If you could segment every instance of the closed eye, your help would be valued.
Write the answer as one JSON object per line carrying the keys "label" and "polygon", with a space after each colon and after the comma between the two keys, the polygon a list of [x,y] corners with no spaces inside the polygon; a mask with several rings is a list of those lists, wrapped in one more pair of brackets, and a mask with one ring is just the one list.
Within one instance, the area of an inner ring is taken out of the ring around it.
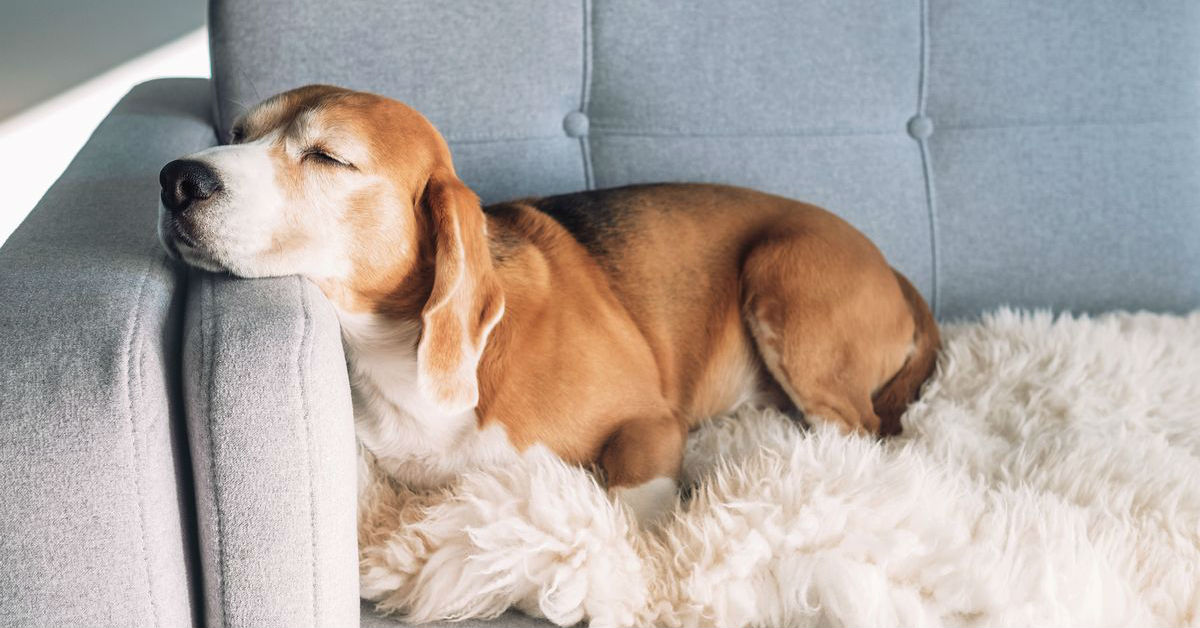
{"label": "closed eye", "polygon": [[354,169],[354,166],[348,162],[320,148],[310,148],[303,153],[302,160],[311,160],[317,163],[328,165],[345,167]]}

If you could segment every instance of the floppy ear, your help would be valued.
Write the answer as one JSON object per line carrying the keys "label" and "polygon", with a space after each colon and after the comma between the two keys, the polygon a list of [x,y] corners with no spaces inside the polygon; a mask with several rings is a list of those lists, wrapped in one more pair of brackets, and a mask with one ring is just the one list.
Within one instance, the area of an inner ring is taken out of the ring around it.
{"label": "floppy ear", "polygon": [[434,279],[431,294],[422,312],[422,328],[417,350],[417,387],[425,398],[446,413],[462,413],[478,405],[479,393],[477,370],[481,355],[489,334],[503,315],[504,297],[493,268],[485,234],[485,219],[477,196],[448,169],[438,169],[427,183],[422,202],[428,214],[434,241]]}

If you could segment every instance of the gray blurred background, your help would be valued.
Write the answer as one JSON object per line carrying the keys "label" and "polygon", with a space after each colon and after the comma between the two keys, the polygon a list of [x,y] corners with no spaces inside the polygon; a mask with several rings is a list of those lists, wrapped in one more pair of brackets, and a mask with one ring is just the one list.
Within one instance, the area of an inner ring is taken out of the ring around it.
{"label": "gray blurred background", "polygon": [[206,2],[202,0],[0,0],[0,121],[5,119],[120,64],[203,26],[205,22]]}

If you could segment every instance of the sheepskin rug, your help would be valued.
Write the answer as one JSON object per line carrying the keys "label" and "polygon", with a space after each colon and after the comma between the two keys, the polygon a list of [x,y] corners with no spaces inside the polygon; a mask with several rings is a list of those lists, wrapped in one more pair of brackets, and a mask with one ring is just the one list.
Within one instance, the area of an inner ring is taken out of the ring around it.
{"label": "sheepskin rug", "polygon": [[434,495],[409,493],[364,468],[360,520],[362,596],[414,622],[496,616],[511,606],[561,625],[766,626],[1200,625],[1200,315],[1115,314],[1089,318],[1001,310],[973,324],[948,325],[937,374],[905,416],[903,435],[885,442],[800,426],[775,411],[746,407],[693,433],[685,462],[684,493],[670,518],[657,530],[640,530],[586,471],[563,464],[543,450],[531,450],[519,465],[464,477],[454,488]]}

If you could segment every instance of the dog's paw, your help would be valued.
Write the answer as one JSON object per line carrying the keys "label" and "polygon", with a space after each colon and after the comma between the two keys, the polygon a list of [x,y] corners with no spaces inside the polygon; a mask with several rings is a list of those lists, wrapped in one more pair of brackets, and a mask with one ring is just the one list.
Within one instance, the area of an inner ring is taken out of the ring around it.
{"label": "dog's paw", "polygon": [[657,477],[644,483],[634,486],[626,486],[610,488],[610,495],[630,512],[641,527],[645,528],[660,524],[667,514],[673,511],[678,501],[676,480],[665,477]]}

